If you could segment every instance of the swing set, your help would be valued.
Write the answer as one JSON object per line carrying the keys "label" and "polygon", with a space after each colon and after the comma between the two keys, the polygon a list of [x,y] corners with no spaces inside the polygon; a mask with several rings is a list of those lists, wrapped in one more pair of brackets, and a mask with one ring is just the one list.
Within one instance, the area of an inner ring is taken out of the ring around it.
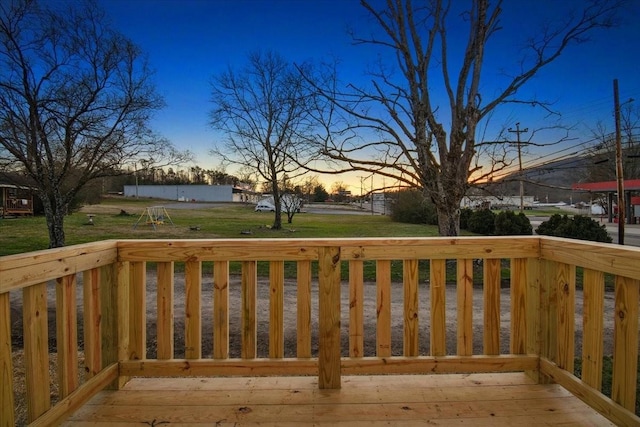
{"label": "swing set", "polygon": [[151,207],[147,207],[136,222],[133,227],[133,229],[136,229],[139,223],[144,219],[147,225],[153,226],[153,229],[156,230],[158,225],[165,225],[163,224],[168,223],[175,226],[164,206],[153,206]]}

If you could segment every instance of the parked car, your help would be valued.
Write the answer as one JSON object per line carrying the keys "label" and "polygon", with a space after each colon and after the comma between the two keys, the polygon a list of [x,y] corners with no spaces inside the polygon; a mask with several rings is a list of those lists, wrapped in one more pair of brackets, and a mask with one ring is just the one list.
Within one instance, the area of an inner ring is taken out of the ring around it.
{"label": "parked car", "polygon": [[261,201],[256,205],[255,210],[257,212],[274,212],[276,207],[272,204],[265,201]]}
{"label": "parked car", "polygon": [[[291,209],[295,212],[301,212],[302,203],[301,199],[294,195],[285,194],[281,196],[281,212],[287,212]],[[255,212],[275,212],[275,207],[274,200],[272,196],[267,196],[258,202],[255,208]]]}

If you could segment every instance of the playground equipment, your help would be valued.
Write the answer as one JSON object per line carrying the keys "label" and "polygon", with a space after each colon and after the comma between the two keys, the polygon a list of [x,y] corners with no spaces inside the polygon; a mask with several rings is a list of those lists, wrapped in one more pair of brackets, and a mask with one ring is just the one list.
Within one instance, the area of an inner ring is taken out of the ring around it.
{"label": "playground equipment", "polygon": [[136,222],[133,227],[134,230],[138,225],[144,218],[147,225],[152,225],[155,231],[158,225],[163,225],[167,222],[173,226],[174,224],[164,206],[153,206],[151,207],[147,207]]}

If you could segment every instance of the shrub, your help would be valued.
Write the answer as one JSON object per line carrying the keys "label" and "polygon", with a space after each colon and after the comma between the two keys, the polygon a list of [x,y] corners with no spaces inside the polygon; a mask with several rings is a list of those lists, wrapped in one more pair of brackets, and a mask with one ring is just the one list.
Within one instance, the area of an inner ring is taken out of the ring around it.
{"label": "shrub", "polygon": [[463,230],[468,230],[469,226],[468,224],[470,218],[473,213],[473,210],[469,208],[462,208],[460,212],[460,229]]}
{"label": "shrub", "polygon": [[398,222],[416,224],[422,224],[437,225],[437,215],[435,207],[431,201],[426,199],[419,190],[412,189],[410,190],[404,190],[397,193],[397,197],[392,210],[391,216],[394,221]]}
{"label": "shrub", "polygon": [[487,209],[481,209],[473,212],[470,217],[468,221],[468,230],[474,233],[486,235],[490,235],[494,234],[495,228],[495,214],[491,210]]}
{"label": "shrub", "polygon": [[495,218],[495,228],[494,235],[531,235],[533,231],[531,224],[529,220],[524,213],[520,212],[517,214],[512,211],[501,211]]}
{"label": "shrub", "polygon": [[536,230],[536,234],[578,239],[608,243],[612,243],[612,239],[608,234],[605,226],[592,219],[585,216],[577,215],[571,218],[566,215],[553,214],[549,220],[542,223]]}

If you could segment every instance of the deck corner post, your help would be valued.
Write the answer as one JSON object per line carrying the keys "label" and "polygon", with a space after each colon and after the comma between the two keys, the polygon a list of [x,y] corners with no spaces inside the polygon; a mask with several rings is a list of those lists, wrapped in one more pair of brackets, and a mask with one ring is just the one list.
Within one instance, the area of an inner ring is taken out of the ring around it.
{"label": "deck corner post", "polygon": [[318,359],[319,369],[319,389],[339,389],[341,385],[341,363],[340,328],[340,247],[321,247],[318,251],[319,266],[318,270],[319,280],[319,355]]}
{"label": "deck corner post", "polygon": [[[117,262],[111,265],[103,267],[101,276],[102,310],[103,321],[102,336],[103,368],[129,358],[129,262]],[[123,386],[129,379],[124,377],[119,377],[112,387],[117,389]]]}

